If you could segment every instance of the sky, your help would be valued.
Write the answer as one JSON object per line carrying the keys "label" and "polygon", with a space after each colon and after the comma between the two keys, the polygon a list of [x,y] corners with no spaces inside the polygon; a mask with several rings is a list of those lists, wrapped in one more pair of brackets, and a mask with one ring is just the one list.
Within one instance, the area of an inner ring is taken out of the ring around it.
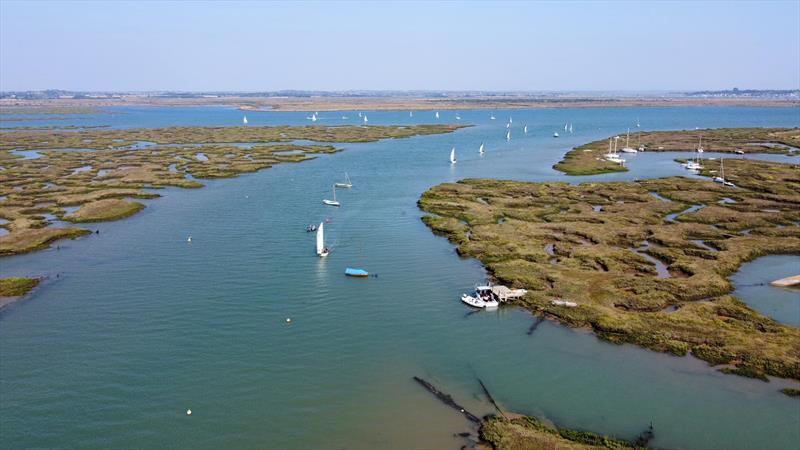
{"label": "sky", "polygon": [[0,90],[60,89],[86,91],[212,91],[329,90],[662,91],[743,88],[766,89],[800,89],[800,1],[630,2],[234,2],[150,1],[128,2],[22,1],[0,0]]}

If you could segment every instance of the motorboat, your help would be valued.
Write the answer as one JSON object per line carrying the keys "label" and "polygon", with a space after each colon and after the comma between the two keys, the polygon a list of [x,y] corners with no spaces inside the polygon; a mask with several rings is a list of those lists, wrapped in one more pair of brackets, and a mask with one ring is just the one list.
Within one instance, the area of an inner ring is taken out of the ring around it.
{"label": "motorboat", "polygon": [[349,268],[349,267],[345,269],[345,274],[346,276],[355,277],[367,277],[370,275],[369,274],[366,270],[354,268]]}
{"label": "motorboat", "polygon": [[476,286],[473,295],[462,294],[461,299],[462,302],[472,307],[478,308],[493,309],[499,307],[499,301],[492,289],[492,285],[487,284]]}

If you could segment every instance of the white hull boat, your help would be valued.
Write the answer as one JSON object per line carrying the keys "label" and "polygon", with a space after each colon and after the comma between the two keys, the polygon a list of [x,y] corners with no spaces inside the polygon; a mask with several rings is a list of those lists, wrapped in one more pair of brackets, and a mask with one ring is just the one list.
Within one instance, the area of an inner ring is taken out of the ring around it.
{"label": "white hull boat", "polygon": [[499,306],[499,301],[496,295],[494,294],[490,285],[480,285],[475,287],[475,291],[472,295],[462,294],[461,299],[462,302],[472,307],[477,308],[494,309]]}
{"label": "white hull boat", "polygon": [[340,201],[339,203],[336,199],[335,191],[336,193],[336,189],[334,186],[333,191],[333,200],[325,199],[323,199],[322,203],[329,206],[334,206],[339,207],[340,205]]}
{"label": "white hull boat", "polygon": [[352,183],[347,173],[345,173],[345,182],[338,182],[333,185],[337,188],[352,188]]}

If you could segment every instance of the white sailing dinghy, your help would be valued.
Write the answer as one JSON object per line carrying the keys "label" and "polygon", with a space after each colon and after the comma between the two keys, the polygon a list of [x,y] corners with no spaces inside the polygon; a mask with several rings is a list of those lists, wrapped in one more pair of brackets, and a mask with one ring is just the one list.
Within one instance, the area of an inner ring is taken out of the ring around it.
{"label": "white sailing dinghy", "polygon": [[324,224],[325,223],[321,222],[317,230],[316,235],[316,253],[319,257],[323,257],[328,256],[329,250],[324,244]]}
{"label": "white sailing dinghy", "polygon": [[368,118],[366,114],[363,117],[363,123],[366,124],[367,124],[368,120]]}
{"label": "white sailing dinghy", "polygon": [[409,117],[413,117],[413,111],[409,111]]}
{"label": "white sailing dinghy", "polygon": [[451,148],[450,159],[451,164],[455,164],[457,162],[455,156],[455,147]]}
{"label": "white sailing dinghy", "polygon": [[702,135],[699,140],[699,144],[697,150],[698,153],[703,153],[704,151],[704,149],[702,145]]}
{"label": "white sailing dinghy", "polygon": [[529,133],[528,132],[528,127],[526,124],[523,128],[524,135],[525,134]]}
{"label": "white sailing dinghy", "polygon": [[511,140],[511,131],[509,130],[506,135],[506,140],[509,141]]}
{"label": "white sailing dinghy", "polygon": [[496,120],[496,118],[493,113],[492,113],[490,117],[490,120]]}
{"label": "white sailing dinghy", "polygon": [[570,133],[573,133],[573,127],[572,123],[570,123],[569,130]]}
{"label": "white sailing dinghy", "polygon": [[513,123],[513,119],[510,115],[509,118],[509,119],[508,123],[511,124]]}
{"label": "white sailing dinghy", "polygon": [[248,121],[246,116],[244,116],[243,119],[243,124],[246,125],[248,124]]}
{"label": "white sailing dinghy", "polygon": [[316,122],[317,121],[317,117],[316,113],[313,113],[310,119],[312,122]]}
{"label": "white sailing dinghy", "polygon": [[334,185],[333,190],[333,200],[325,199],[322,200],[323,204],[331,206],[335,206],[339,207],[340,205],[340,201],[339,203],[336,199],[335,191],[336,193],[336,188]]}
{"label": "white sailing dinghy", "polygon": [[345,171],[345,182],[338,182],[333,185],[337,188],[352,188],[352,184],[348,174]]}
{"label": "white sailing dinghy", "polygon": [[484,147],[484,143],[482,142],[479,148],[479,154],[484,154],[485,152]]}
{"label": "white sailing dinghy", "polygon": [[439,112],[437,110],[435,113],[435,118],[438,119],[440,118]]}
{"label": "white sailing dinghy", "polygon": [[566,123],[565,122],[564,129],[565,132],[568,131],[568,124]]}
{"label": "white sailing dinghy", "polygon": [[461,120],[461,118],[459,114],[457,112],[455,116],[456,120]]}

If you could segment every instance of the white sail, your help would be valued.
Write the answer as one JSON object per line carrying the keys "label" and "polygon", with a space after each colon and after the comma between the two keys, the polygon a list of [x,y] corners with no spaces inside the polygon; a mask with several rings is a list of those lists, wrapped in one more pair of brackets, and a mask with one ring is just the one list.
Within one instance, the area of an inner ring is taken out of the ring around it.
{"label": "white sail", "polygon": [[311,117],[311,121],[313,122],[317,121],[317,117],[315,112]]}
{"label": "white sail", "polygon": [[568,125],[566,122],[564,126],[564,131],[568,131]]}
{"label": "white sail", "polygon": [[361,118],[362,116],[362,112],[358,112],[358,117]]}
{"label": "white sail", "polygon": [[509,122],[507,123],[512,124],[513,122],[513,118],[511,117],[509,117]]}
{"label": "white sail", "polygon": [[455,152],[455,148],[454,146],[451,150],[450,159],[451,164],[455,164],[456,163]]}
{"label": "white sail", "polygon": [[481,144],[479,148],[479,153],[482,154],[484,153],[484,143],[481,143]]}
{"label": "white sail", "polygon": [[637,116],[636,126],[637,128],[640,127],[640,122],[638,117]]}
{"label": "white sail", "polygon": [[511,130],[507,131],[506,137],[507,141],[510,141],[511,139],[511,131],[509,131]]}
{"label": "white sail", "polygon": [[527,134],[528,132],[528,128],[526,124],[523,129],[524,134]]}
{"label": "white sail", "polygon": [[490,120],[496,120],[496,118],[493,113],[492,115],[491,113]]}
{"label": "white sail", "polygon": [[436,111],[435,116],[436,119],[439,119],[440,118],[439,113],[440,112]]}
{"label": "white sail", "polygon": [[570,133],[574,132],[573,131],[573,127],[572,123],[570,123],[569,130]]}
{"label": "white sail", "polygon": [[507,123],[506,126],[507,129],[509,129],[511,125],[510,123]]}
{"label": "white sail", "polygon": [[316,237],[316,252],[319,256],[323,253],[324,247],[324,232],[323,228],[325,224],[321,222],[317,230]]}
{"label": "white sail", "polygon": [[409,111],[409,117],[413,117],[413,111]]}
{"label": "white sail", "polygon": [[366,124],[368,122],[368,118],[366,114],[363,117],[363,122]]}
{"label": "white sail", "polygon": [[243,124],[246,124],[244,125],[248,124],[248,121],[246,116],[244,116],[243,119]]}

